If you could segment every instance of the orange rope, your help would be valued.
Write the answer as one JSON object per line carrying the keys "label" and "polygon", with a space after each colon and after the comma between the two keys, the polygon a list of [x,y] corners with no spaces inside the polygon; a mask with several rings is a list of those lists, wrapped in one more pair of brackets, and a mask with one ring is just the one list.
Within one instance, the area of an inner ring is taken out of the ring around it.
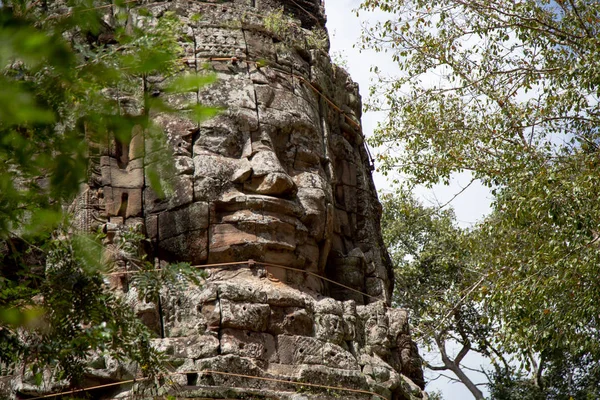
{"label": "orange rope", "polygon": [[[388,400],[387,398],[377,393],[365,390],[348,388],[295,381],[263,377],[226,372],[210,370],[203,370],[199,371],[189,371],[173,372],[162,376],[170,376],[194,373],[203,374],[212,374],[237,377],[261,380],[271,382],[281,383],[319,388],[330,390],[339,390],[354,393],[358,393],[376,396],[384,400]],[[146,378],[134,379],[122,381],[106,384],[89,387],[40,396],[29,399],[32,400],[45,399],[65,395],[72,394],[103,388],[121,385],[128,383],[133,383],[147,381],[149,377]],[[245,388],[235,387],[234,388],[243,389]]]}
{"label": "orange rope", "polygon": [[[248,266],[261,265],[266,267],[279,268],[307,274],[339,286],[354,292],[377,300],[381,300],[380,298],[366,293],[343,284],[313,272],[298,268],[281,265],[262,262],[250,259],[246,261],[212,264],[197,265],[192,267],[193,268],[203,269],[234,266],[247,264]],[[141,273],[142,271],[126,271],[103,274],[105,276],[120,276]],[[158,272],[162,269],[152,269],[150,270],[146,270],[143,272]]]}
{"label": "orange rope", "polygon": [[365,390],[357,389],[352,389],[340,387],[324,385],[303,382],[291,381],[273,378],[260,377],[248,375],[233,373],[209,370],[202,371],[191,371],[185,373],[196,372],[206,374],[206,373],[247,378],[282,383],[297,385],[302,386],[307,386],[320,388],[332,390],[338,390],[356,393],[359,393],[377,396],[378,397],[384,400],[387,400],[387,398],[377,393]]}
{"label": "orange rope", "polygon": [[374,296],[370,295],[366,293],[345,285],[320,275],[313,272],[300,269],[292,267],[280,265],[261,262],[255,262],[258,264],[268,267],[272,267],[285,269],[305,273],[311,275],[349,290],[357,293],[377,300],[381,300],[381,298]]}
{"label": "orange rope", "polygon": [[35,400],[55,397],[64,395],[69,394],[73,394],[86,391],[114,386],[118,386],[123,384],[130,383],[145,381],[149,379],[147,376],[146,378],[134,379],[122,381],[106,384],[100,385],[79,389],[51,394],[36,397],[28,400]]}
{"label": "orange rope", "polygon": [[[247,264],[252,260],[246,261],[234,262],[222,263],[210,264],[198,265],[192,267],[194,268],[202,269],[207,268],[214,268],[224,266],[240,265]],[[142,271],[126,271],[103,274],[105,276],[120,276],[132,274],[136,274],[142,272],[157,272],[163,270],[159,268],[160,269],[153,269]]]}

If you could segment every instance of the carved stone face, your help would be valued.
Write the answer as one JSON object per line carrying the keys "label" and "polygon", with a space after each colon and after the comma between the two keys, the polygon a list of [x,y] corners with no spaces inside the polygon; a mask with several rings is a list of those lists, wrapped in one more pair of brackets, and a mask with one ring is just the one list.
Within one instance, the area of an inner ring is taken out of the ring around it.
{"label": "carved stone face", "polygon": [[[328,141],[323,131],[318,96],[299,82],[288,84],[289,76],[269,69],[250,68],[243,62],[229,63],[227,72],[219,71],[226,63],[215,61],[213,65],[217,75],[216,83],[198,92],[199,104],[221,106],[223,110],[221,114],[197,126],[183,121],[176,122],[171,116],[156,121],[163,126],[175,151],[179,174],[174,178],[175,194],[165,205],[157,201],[155,208],[146,206],[146,212],[158,216],[156,241],[160,258],[170,261],[189,261],[193,264],[235,262],[251,259],[323,273],[331,243],[334,216],[332,171],[328,157]],[[174,229],[164,228],[166,218],[174,219]],[[180,99],[165,94],[167,101],[174,105]],[[147,205],[153,204],[150,194],[144,199]],[[285,87],[272,82],[284,82]],[[147,217],[147,226],[153,224]]]}
{"label": "carved stone face", "polygon": [[[177,171],[171,180],[174,191],[166,200],[159,200],[144,178],[144,168],[153,161],[152,151],[144,132],[135,132],[130,143],[115,146],[100,159],[97,191],[102,193],[100,216],[115,225],[141,225],[151,243],[147,252],[156,260],[170,262],[186,261],[194,265],[255,260],[314,272],[388,302],[391,294],[390,267],[379,230],[379,205],[370,174],[370,163],[360,127],[361,106],[357,88],[344,71],[333,66],[324,49],[297,48],[304,40],[297,41],[293,46],[260,30],[236,28],[240,16],[227,8],[196,5],[207,21],[216,21],[224,25],[186,21],[194,43],[181,43],[185,53],[206,62],[217,77],[216,83],[201,90],[175,94],[166,90],[170,77],[148,77],[144,87],[153,95],[159,96],[171,107],[186,113],[190,105],[220,106],[223,110],[221,114],[200,124],[172,114],[152,114],[152,121],[164,130],[173,149]],[[322,282],[313,285],[306,276],[277,270],[279,280],[311,287],[323,293]],[[338,299],[365,302],[362,296],[346,292],[342,287],[330,286],[326,292]],[[192,59],[182,69],[181,73],[202,73]],[[151,10],[158,16],[165,9],[178,5],[158,5]],[[224,23],[223,18],[231,18],[231,23]],[[309,32],[298,28],[299,35]]]}
{"label": "carved stone face", "polygon": [[[146,233],[148,257],[159,263],[185,261],[195,265],[253,260],[297,268],[302,272],[268,266],[267,272],[249,265],[211,268],[206,282],[177,291],[164,291],[158,304],[138,302],[135,291],[115,285],[138,313],[161,337],[153,342],[179,362],[178,371],[211,370],[326,384],[339,381],[340,386],[391,394],[393,398],[410,398],[403,373],[422,381],[422,374],[409,336],[406,311],[386,309],[391,293],[391,265],[385,252],[379,228],[380,208],[370,174],[371,164],[359,125],[361,108],[359,93],[346,72],[332,65],[325,49],[316,45],[312,30],[325,23],[320,0],[280,0],[204,2],[175,1],[153,3],[148,8],[157,19],[169,10],[183,19],[182,47],[187,58],[181,73],[197,73],[199,62],[206,62],[218,77],[216,83],[201,90],[175,94],[165,90],[169,77],[149,77],[139,86],[185,114],[191,104],[223,107],[221,114],[198,125],[181,116],[151,111],[151,120],[165,131],[174,155],[176,174],[170,179],[174,191],[161,201],[147,184],[144,169],[157,160],[147,130],[136,130],[129,143],[114,143],[91,169],[94,175],[78,206],[78,219],[85,228],[93,221],[104,221],[104,228],[115,235],[133,225]],[[243,389],[263,387],[257,380],[231,380],[230,376],[186,373],[174,378],[181,385],[236,387]],[[280,10],[300,18],[301,26],[283,36],[268,30],[260,16]],[[138,114],[143,108],[141,104],[127,113]],[[328,280],[322,280],[304,271],[315,272]],[[132,14],[130,21],[145,21]],[[294,394],[283,391],[281,399]]]}
{"label": "carved stone face", "polygon": [[[323,166],[325,162],[324,138],[317,120],[282,120],[271,114],[271,124],[262,123],[254,113],[233,108],[230,102],[229,109],[222,115],[203,124],[195,138],[193,148],[195,199],[209,202],[212,215],[209,230],[209,263],[254,259],[316,271],[327,228],[327,205],[332,203],[332,189],[330,179]],[[291,113],[295,111],[294,104],[289,104]]]}

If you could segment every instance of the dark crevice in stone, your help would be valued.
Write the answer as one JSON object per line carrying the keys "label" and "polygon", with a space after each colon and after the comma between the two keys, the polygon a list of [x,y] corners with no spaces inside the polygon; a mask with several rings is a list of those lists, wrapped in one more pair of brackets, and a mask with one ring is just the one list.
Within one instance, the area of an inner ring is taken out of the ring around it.
{"label": "dark crevice in stone", "polygon": [[160,294],[158,297],[157,305],[159,316],[160,330],[160,334],[161,338],[165,338],[165,333],[164,316],[161,298]]}
{"label": "dark crevice in stone", "polygon": [[190,386],[196,386],[197,384],[198,378],[198,374],[196,373],[188,373],[186,374],[187,380],[187,385]]}
{"label": "dark crevice in stone", "polygon": [[126,141],[115,140],[115,150],[116,154],[115,154],[117,161],[118,167],[121,169],[125,169],[129,162],[129,149],[130,145],[129,141],[125,142]]}
{"label": "dark crevice in stone", "polygon": [[222,354],[221,339],[222,341],[222,328],[223,320],[222,303],[220,289],[217,285],[216,294],[216,299],[218,304],[219,310],[219,319],[218,336],[219,344],[217,350],[217,354],[220,355]]}
{"label": "dark crevice in stone", "polygon": [[128,199],[129,195],[127,192],[123,192],[121,196],[121,202],[120,207],[117,213],[117,215],[124,218],[125,219],[127,215]]}

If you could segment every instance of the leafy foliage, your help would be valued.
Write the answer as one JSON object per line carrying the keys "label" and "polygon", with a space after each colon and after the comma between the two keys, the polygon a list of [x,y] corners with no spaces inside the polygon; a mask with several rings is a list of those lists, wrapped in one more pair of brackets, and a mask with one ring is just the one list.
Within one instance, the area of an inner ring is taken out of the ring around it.
{"label": "leafy foliage", "polygon": [[263,22],[266,30],[277,37],[278,40],[284,40],[297,47],[302,48],[307,46],[312,49],[319,49],[328,51],[330,46],[328,34],[322,27],[317,27],[310,30],[301,28],[300,21],[296,19],[291,15],[286,15],[282,7],[265,15]]}
{"label": "leafy foliage", "polygon": [[[551,369],[560,364],[558,353],[569,355],[580,379],[591,378],[583,364],[596,367],[600,359],[598,344],[598,275],[599,255],[597,223],[600,211],[598,199],[598,155],[600,116],[600,83],[597,58],[600,5],[593,1],[567,1],[533,0],[515,1],[445,0],[365,0],[361,9],[387,11],[390,18],[365,31],[364,46],[391,53],[403,75],[395,79],[381,77],[382,85],[373,90],[382,95],[370,108],[388,111],[389,118],[378,128],[371,144],[390,150],[379,157],[384,170],[398,169],[407,178],[406,187],[448,183],[452,174],[467,171],[490,189],[494,199],[492,213],[472,229],[464,243],[469,254],[469,265],[482,278],[466,293],[498,324],[497,340],[500,352],[518,355],[524,369],[532,372],[540,389],[558,388],[558,382],[550,383]],[[575,383],[568,383],[571,393],[578,390]]]}
{"label": "leafy foliage", "polygon": [[[127,143],[136,129],[145,132],[147,158],[146,179],[157,193],[168,193],[167,180],[174,170],[165,137],[150,117],[153,113],[176,112],[148,91],[145,83],[149,76],[168,77],[180,72],[180,22],[174,14],[167,13],[157,19],[133,2],[121,0],[73,0],[55,1],[3,0],[0,5],[0,126],[0,374],[13,374],[17,365],[27,365],[37,381],[52,366],[55,380],[66,379],[75,383],[81,378],[90,354],[108,354],[117,359],[135,361],[144,374],[156,374],[160,368],[161,355],[149,346],[151,335],[120,298],[107,290],[104,274],[110,272],[111,264],[107,261],[102,243],[81,235],[71,235],[63,210],[87,180],[89,160],[111,139]],[[139,293],[155,295],[162,286],[171,287],[200,279],[188,265],[167,266],[151,284],[145,284]],[[215,79],[210,76],[191,75],[175,80],[168,90],[174,92],[191,91]],[[213,115],[217,110],[192,104],[188,113],[198,121]],[[148,261],[138,254],[125,252],[125,256],[140,269],[150,270]],[[131,23],[128,12],[129,6],[137,6],[139,25]],[[123,96],[134,100],[136,112],[127,111]]]}
{"label": "leafy foliage", "polygon": [[118,249],[118,253],[127,265],[126,270],[134,272],[131,277],[132,284],[137,289],[138,299],[148,302],[157,303],[160,301],[161,292],[165,291],[170,294],[182,293],[190,284],[198,286],[202,285],[202,280],[207,276],[205,271],[192,268],[189,263],[183,262],[172,264],[167,264],[158,269],[154,264],[147,260],[146,255],[140,245],[146,237],[134,231],[124,231],[117,237],[116,244]]}
{"label": "leafy foliage", "polygon": [[25,364],[36,375],[42,376],[44,369],[55,368],[55,380],[65,379],[77,382],[82,376],[92,354],[109,354],[118,360],[136,361],[144,373],[154,374],[159,371],[162,356],[150,346],[151,334],[134,313],[116,294],[106,290],[103,274],[94,269],[89,269],[74,250],[73,242],[65,237],[48,242],[43,250],[47,263],[43,276],[24,269],[18,271],[19,280],[3,279],[0,292],[2,299],[1,309],[3,326],[0,330],[3,346],[3,364]]}
{"label": "leafy foliage", "polygon": [[511,375],[509,371],[504,370],[490,375],[490,398],[497,400],[515,400],[519,399],[526,400],[545,400],[546,398],[540,389],[533,380],[521,374]]}
{"label": "leafy foliage", "polygon": [[553,354],[546,354],[544,358],[547,364],[542,374],[536,378],[542,382],[537,382],[535,378],[510,370],[500,370],[490,376],[490,398],[496,400],[516,400],[520,399],[543,400],[555,400],[566,399],[583,400],[594,399],[600,397],[599,364],[588,354],[581,354],[564,351],[558,351]]}
{"label": "leafy foliage", "polygon": [[[392,257],[396,282],[394,297],[394,303],[410,310],[414,337],[427,348],[435,348],[441,355],[442,365],[425,364],[426,368],[436,371],[453,371],[472,392],[476,398],[482,398],[482,393],[462,370],[461,362],[470,350],[489,356],[495,350],[489,337],[494,333],[494,327],[477,300],[467,295],[480,279],[479,272],[471,268],[471,256],[468,244],[468,233],[456,227],[453,212],[449,210],[442,211],[421,205],[410,193],[399,190],[395,195],[383,195],[383,207],[382,226],[384,239]],[[448,343],[458,343],[462,350],[452,359],[447,348]]]}

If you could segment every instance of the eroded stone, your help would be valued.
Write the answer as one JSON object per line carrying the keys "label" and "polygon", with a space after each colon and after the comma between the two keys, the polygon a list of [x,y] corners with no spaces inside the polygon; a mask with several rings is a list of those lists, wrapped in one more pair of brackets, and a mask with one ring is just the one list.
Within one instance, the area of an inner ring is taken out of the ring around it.
{"label": "eroded stone", "polygon": [[[175,0],[150,6],[148,15],[141,15],[133,5],[129,12],[133,26],[153,24],[169,11],[181,18],[182,55],[181,73],[202,73],[198,63],[206,61],[218,79],[215,84],[184,93],[167,92],[171,77],[147,76],[146,88],[172,108],[184,111],[179,115],[153,111],[149,118],[164,131],[174,156],[175,174],[170,180],[172,191],[162,200],[145,182],[144,169],[157,160],[157,147],[140,127],[136,127],[128,143],[111,142],[86,188],[97,197],[97,204],[83,198],[80,226],[91,226],[90,220],[106,221],[110,241],[119,231],[134,225],[148,237],[147,257],[158,265],[186,260],[194,265],[224,263],[207,268],[208,276],[202,288],[188,287],[177,293],[161,292],[161,314],[154,303],[137,309],[157,335],[164,331],[164,338],[153,341],[171,357],[178,371],[211,370],[326,384],[373,391],[393,400],[420,396],[423,382],[418,352],[410,337],[406,310],[390,309],[392,286],[391,264],[385,252],[379,228],[381,210],[371,177],[371,164],[360,129],[361,101],[358,88],[345,71],[332,64],[327,52],[307,40],[318,24],[290,0],[260,1],[253,7],[242,1],[208,4]],[[188,373],[175,379],[190,388],[205,385],[203,397],[217,396],[219,386],[275,393],[277,398],[295,395],[296,386],[233,376]],[[266,15],[282,6],[296,21],[290,36],[270,31],[257,14]],[[191,104],[222,106],[222,113],[199,124],[184,118]],[[319,0],[302,0],[302,7],[324,23],[324,15]],[[130,94],[129,109],[139,116],[141,112],[141,90]],[[117,377],[116,367],[98,362],[94,374]]]}

